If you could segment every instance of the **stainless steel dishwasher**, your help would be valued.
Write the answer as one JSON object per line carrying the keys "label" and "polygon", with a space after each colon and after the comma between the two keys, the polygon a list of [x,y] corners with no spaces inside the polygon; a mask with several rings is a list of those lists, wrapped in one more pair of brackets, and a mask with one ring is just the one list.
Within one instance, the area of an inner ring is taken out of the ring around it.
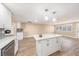
{"label": "stainless steel dishwasher", "polygon": [[14,56],[14,52],[15,42],[14,40],[12,41],[4,47],[1,49],[1,56]]}

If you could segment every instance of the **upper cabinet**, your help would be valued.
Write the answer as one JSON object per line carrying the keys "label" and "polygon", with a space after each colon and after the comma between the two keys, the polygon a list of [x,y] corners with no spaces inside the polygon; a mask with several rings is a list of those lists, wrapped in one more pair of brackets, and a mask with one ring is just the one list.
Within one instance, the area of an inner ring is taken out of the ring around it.
{"label": "upper cabinet", "polygon": [[11,26],[11,17],[12,17],[11,13],[4,5],[0,3],[0,24],[2,28],[4,25],[4,28],[10,28]]}
{"label": "upper cabinet", "polygon": [[0,28],[3,28],[3,19],[2,21],[3,17],[3,13],[2,6],[0,3]]}

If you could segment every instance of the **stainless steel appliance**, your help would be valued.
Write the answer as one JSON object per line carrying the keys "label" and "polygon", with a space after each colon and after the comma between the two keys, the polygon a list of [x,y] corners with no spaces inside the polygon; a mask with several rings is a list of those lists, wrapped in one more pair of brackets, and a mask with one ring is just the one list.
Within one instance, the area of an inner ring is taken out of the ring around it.
{"label": "stainless steel appliance", "polygon": [[13,27],[9,28],[5,28],[3,32],[5,35],[14,35],[15,33],[15,28]]}
{"label": "stainless steel appliance", "polygon": [[5,34],[10,34],[11,32],[11,30],[5,30]]}
{"label": "stainless steel appliance", "polygon": [[14,40],[12,41],[3,48],[1,50],[1,56],[14,56],[14,51],[15,41]]}

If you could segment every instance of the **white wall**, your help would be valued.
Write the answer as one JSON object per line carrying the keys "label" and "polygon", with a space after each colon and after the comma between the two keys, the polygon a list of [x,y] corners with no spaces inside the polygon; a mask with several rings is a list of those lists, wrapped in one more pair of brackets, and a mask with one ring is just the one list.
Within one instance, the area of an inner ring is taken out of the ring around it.
{"label": "white wall", "polygon": [[37,24],[27,23],[23,25],[22,24],[24,35],[24,37],[30,37],[36,34],[40,34],[49,33],[53,33],[54,31],[54,26],[52,25],[41,24]]}

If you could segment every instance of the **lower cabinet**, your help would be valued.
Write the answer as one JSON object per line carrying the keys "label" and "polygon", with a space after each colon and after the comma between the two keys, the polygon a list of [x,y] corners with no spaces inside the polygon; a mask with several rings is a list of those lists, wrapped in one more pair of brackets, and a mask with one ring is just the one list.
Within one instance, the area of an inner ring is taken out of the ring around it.
{"label": "lower cabinet", "polygon": [[46,39],[38,40],[36,42],[36,51],[38,56],[46,56],[51,54],[59,50],[61,50],[61,42],[62,44],[61,40],[60,42],[58,38],[48,38],[50,39]]}
{"label": "lower cabinet", "polygon": [[58,40],[55,38],[52,38],[48,39],[48,55],[49,55],[57,51],[58,49]]}
{"label": "lower cabinet", "polygon": [[44,56],[48,54],[47,50],[48,51],[47,47],[48,49],[47,44],[47,40],[43,39],[45,40],[42,40],[36,41],[36,52],[38,56]]}
{"label": "lower cabinet", "polygon": [[76,37],[79,38],[79,23],[77,23],[76,26]]}

